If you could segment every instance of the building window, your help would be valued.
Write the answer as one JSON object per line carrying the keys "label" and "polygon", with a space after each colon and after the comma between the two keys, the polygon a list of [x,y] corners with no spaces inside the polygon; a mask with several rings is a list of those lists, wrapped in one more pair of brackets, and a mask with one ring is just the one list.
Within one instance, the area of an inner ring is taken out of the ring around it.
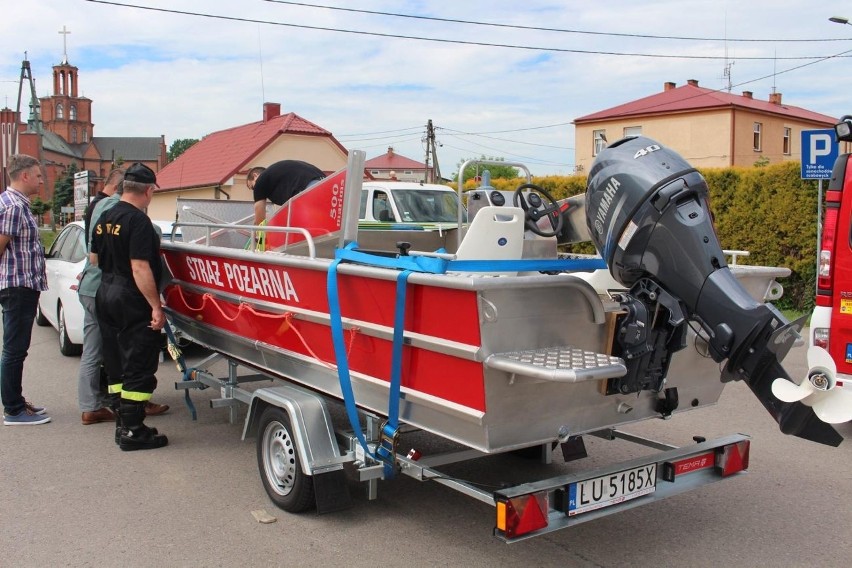
{"label": "building window", "polygon": [[633,126],[631,127],[625,127],[623,133],[624,137],[633,136],[640,136],[642,133],[642,126]]}
{"label": "building window", "polygon": [[379,175],[380,173],[380,171],[378,170],[371,170],[371,175]]}
{"label": "building window", "polygon": [[88,142],[88,136],[87,129],[84,127],[82,130],[82,141],[84,142]]}
{"label": "building window", "polygon": [[64,111],[63,107],[61,103],[60,103],[56,105],[56,118],[59,119],[63,119],[64,117]]}
{"label": "building window", "polygon": [[761,151],[762,147],[761,142],[761,136],[762,124],[755,121],[753,129],[753,151]]}
{"label": "building window", "polygon": [[791,155],[791,128],[785,126],[784,130],[783,141],[783,154],[787,155]]}
{"label": "building window", "polygon": [[72,120],[76,120],[77,118],[77,109],[76,105],[71,104],[69,108],[69,119]]}
{"label": "building window", "polygon": [[78,136],[77,130],[76,128],[72,128],[71,133],[71,143],[77,143],[77,134]]}
{"label": "building window", "polygon": [[597,156],[599,152],[603,150],[606,146],[606,141],[605,130],[593,130],[593,156]]}
{"label": "building window", "polygon": [[412,175],[413,172],[411,170],[407,170],[403,172],[405,173],[403,174],[408,175]]}

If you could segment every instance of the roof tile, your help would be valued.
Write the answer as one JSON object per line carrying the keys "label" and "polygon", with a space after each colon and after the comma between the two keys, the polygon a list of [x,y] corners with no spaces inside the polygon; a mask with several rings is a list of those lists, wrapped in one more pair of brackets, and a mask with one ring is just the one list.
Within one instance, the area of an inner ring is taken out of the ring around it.
{"label": "roof tile", "polygon": [[380,169],[409,170],[416,169],[425,170],[427,165],[396,153],[385,153],[376,157],[370,159],[365,162],[365,169]]}
{"label": "roof tile", "polygon": [[642,116],[711,109],[735,107],[787,116],[791,118],[813,122],[822,122],[831,127],[836,122],[835,118],[798,107],[785,104],[778,104],[688,84],[601,111],[574,119],[575,124],[634,116]]}
{"label": "roof tile", "polygon": [[330,132],[292,112],[272,118],[267,121],[259,121],[211,133],[185,151],[182,155],[158,172],[157,179],[161,191],[172,189],[210,186],[224,183],[246,166],[249,161],[281,134],[287,133],[330,137],[339,145]]}

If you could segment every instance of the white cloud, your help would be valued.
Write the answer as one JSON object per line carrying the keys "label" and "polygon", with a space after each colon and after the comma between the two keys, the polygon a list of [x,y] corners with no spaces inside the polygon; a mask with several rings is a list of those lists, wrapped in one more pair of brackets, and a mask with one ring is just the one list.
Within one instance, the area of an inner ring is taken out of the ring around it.
{"label": "white cloud", "polygon": [[[723,88],[723,60],[622,57],[406,40],[190,16],[118,7],[81,0],[33,0],[5,5],[0,32],[0,102],[15,107],[22,54],[27,51],[41,96],[51,89],[51,67],[62,58],[61,26],[68,26],[68,59],[80,69],[80,90],[92,99],[96,136],[166,136],[167,141],[195,136],[260,119],[263,100],[281,102],[283,112],[292,111],[334,132],[349,148],[358,144],[372,157],[390,145],[414,159],[423,160],[422,131],[351,142],[352,134],[399,130],[433,121],[444,145],[439,152],[445,175],[464,157],[485,154],[517,160],[536,157],[533,173],[568,172],[573,161],[573,130],[571,126],[489,135],[500,139],[457,136],[450,131],[487,132],[565,123],[577,117],[658,92],[664,82],[698,79],[703,87]],[[835,116],[850,113],[848,59],[834,59],[783,72],[810,62],[781,59],[785,57],[837,54],[852,49],[852,29],[828,22],[829,15],[852,16],[848,3],[836,0],[815,3],[802,0],[731,2],[700,0],[589,3],[529,0],[521,6],[510,0],[446,2],[361,2],[360,9],[519,25],[613,33],[741,39],[850,38],[834,42],[762,42],[684,41],[485,27],[320,9],[269,2],[135,0],[134,4],[302,25],[523,46],[592,51],[724,56],[778,57],[778,61],[737,60],[732,67],[733,92],[750,90],[764,100],[775,85],[787,103]],[[341,0],[327,0],[327,5],[354,6]]]}

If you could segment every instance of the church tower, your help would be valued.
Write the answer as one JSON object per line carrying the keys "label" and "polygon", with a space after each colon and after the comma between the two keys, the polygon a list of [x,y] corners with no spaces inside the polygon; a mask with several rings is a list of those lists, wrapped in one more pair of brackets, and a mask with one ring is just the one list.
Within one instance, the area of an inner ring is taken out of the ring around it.
{"label": "church tower", "polygon": [[78,68],[68,63],[66,48],[61,63],[53,67],[53,95],[46,97],[40,98],[42,118],[45,130],[55,133],[71,144],[86,144],[90,142],[93,136],[93,124],[91,120],[91,100],[85,97],[79,97]]}

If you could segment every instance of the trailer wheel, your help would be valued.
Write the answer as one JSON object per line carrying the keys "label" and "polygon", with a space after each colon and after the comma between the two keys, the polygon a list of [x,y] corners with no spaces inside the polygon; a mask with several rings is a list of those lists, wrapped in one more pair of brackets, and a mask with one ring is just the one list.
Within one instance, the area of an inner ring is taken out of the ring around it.
{"label": "trailer wheel", "polygon": [[260,419],[257,441],[257,456],[259,473],[265,489],[271,500],[283,510],[293,513],[305,511],[315,505],[313,481],[312,476],[306,475],[302,470],[290,420],[286,412],[276,407],[270,407],[263,412]]}

